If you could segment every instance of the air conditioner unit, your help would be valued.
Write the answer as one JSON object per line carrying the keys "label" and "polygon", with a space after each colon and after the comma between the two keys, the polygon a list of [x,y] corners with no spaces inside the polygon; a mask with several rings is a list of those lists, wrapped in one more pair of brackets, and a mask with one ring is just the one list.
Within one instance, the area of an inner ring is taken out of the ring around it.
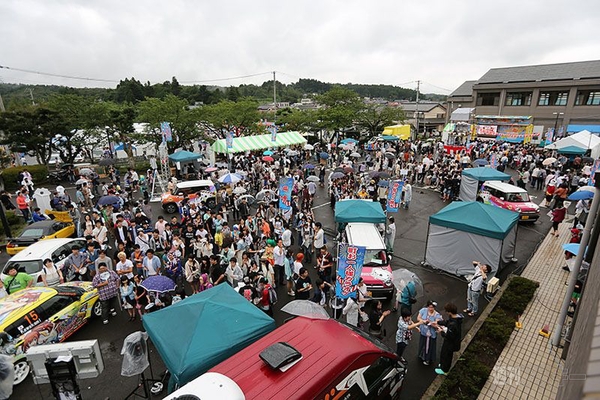
{"label": "air conditioner unit", "polygon": [[499,279],[495,277],[494,277],[490,279],[487,285],[486,291],[491,294],[495,293],[499,288]]}

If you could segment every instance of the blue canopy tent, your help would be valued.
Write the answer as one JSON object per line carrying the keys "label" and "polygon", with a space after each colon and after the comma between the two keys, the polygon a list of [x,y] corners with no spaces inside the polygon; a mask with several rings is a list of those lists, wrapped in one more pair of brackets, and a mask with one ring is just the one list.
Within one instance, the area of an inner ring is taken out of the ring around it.
{"label": "blue canopy tent", "polygon": [[335,206],[335,221],[340,224],[352,222],[379,223],[385,223],[386,220],[386,216],[379,202],[375,202],[368,200],[343,200],[337,202]]}
{"label": "blue canopy tent", "polygon": [[487,181],[506,181],[510,180],[511,176],[505,173],[499,171],[493,168],[485,167],[479,167],[475,168],[468,168],[463,170],[461,179],[459,199],[463,201],[475,201],[482,182]]}
{"label": "blue canopy tent", "polygon": [[[119,143],[114,147],[114,151],[124,151],[125,149],[125,147],[123,143]],[[134,151],[136,148],[137,147],[133,145],[129,145]]]}
{"label": "blue canopy tent", "polygon": [[435,214],[429,217],[429,224],[425,258],[425,264],[458,275],[468,275],[473,273],[472,261],[476,260],[491,265],[493,274],[514,257],[515,251],[519,213],[478,202],[453,202]]}
{"label": "blue canopy tent", "polygon": [[195,161],[203,157],[202,156],[202,155],[192,152],[185,150],[180,150],[168,156],[169,160],[173,162],[178,162],[182,163]]}
{"label": "blue canopy tent", "polygon": [[226,284],[222,284],[185,299],[162,310],[145,315],[143,321],[144,326],[171,374],[170,389],[175,385],[180,387],[189,382],[219,363],[275,329],[275,321]]}

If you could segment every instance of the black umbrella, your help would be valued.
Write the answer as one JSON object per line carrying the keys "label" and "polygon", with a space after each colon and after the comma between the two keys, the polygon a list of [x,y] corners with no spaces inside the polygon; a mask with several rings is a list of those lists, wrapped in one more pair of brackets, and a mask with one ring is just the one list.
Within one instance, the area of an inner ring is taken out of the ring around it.
{"label": "black umbrella", "polygon": [[381,178],[386,179],[390,178],[391,175],[388,172],[382,171],[380,172],[379,172],[377,176]]}
{"label": "black umbrella", "polygon": [[108,196],[103,196],[99,199],[97,204],[102,205],[111,205],[120,204],[120,197],[111,195],[106,195]]}

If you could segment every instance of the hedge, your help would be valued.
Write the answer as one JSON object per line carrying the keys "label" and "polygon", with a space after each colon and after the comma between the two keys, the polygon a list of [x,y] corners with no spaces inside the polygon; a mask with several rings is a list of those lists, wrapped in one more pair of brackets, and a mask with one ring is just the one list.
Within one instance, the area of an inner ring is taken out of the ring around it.
{"label": "hedge", "polygon": [[485,384],[497,360],[501,354],[515,327],[516,317],[522,314],[532,298],[539,284],[533,281],[520,277],[514,277],[510,282],[499,301],[456,364],[446,377],[433,399],[473,399],[478,397],[481,390]]}
{"label": "hedge", "polygon": [[37,186],[43,183],[47,183],[48,169],[45,165],[26,165],[28,166],[13,167],[7,168],[2,171],[2,177],[4,181],[5,190],[12,192],[20,188],[20,183],[17,183],[17,179],[18,175],[22,170],[27,169],[31,173],[34,185]]}

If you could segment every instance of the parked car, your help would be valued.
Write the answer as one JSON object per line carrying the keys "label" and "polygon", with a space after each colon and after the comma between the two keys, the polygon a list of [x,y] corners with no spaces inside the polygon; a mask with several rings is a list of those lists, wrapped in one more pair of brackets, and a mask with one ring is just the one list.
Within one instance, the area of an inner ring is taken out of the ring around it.
{"label": "parked car", "polygon": [[529,195],[526,190],[514,185],[498,181],[486,181],[483,184],[479,194],[476,200],[495,206],[520,213],[520,221],[534,221],[538,219],[540,215],[540,209],[538,205],[532,202]]}
{"label": "parked car", "polygon": [[191,181],[183,181],[177,183],[172,193],[167,192],[162,195],[161,200],[163,209],[168,213],[172,214],[177,212],[179,208],[179,204],[186,195],[191,201],[203,201],[208,208],[213,208],[216,204],[216,188],[213,182],[209,180],[193,180]]}
{"label": "parked car", "polygon": [[29,348],[36,345],[56,343],[64,341],[87,322],[90,317],[101,315],[101,307],[97,290],[93,287],[91,282],[69,282],[53,288],[45,287],[38,287],[23,289],[0,300],[0,336],[2,340],[0,353],[13,356],[15,365],[15,379],[14,384],[19,384],[28,376],[30,368],[26,359],[26,353]]}
{"label": "parked car", "polygon": [[384,241],[376,225],[371,223],[347,223],[345,234],[347,243],[357,246],[362,246],[367,247],[361,274],[368,291],[372,292],[372,298],[381,298],[392,299],[394,292],[394,286],[392,280],[392,270],[390,264],[390,258],[387,253]]}
{"label": "parked car", "polygon": [[48,212],[47,215],[52,216],[54,219],[36,222],[29,225],[24,229],[18,237],[9,239],[6,246],[6,250],[9,255],[15,255],[37,241],[58,238],[68,238],[74,235],[75,231],[75,227],[70,217],[68,212]]}
{"label": "parked car", "polygon": [[7,269],[11,266],[16,266],[18,272],[25,272],[32,276],[38,286],[43,285],[41,274],[44,259],[50,258],[58,268],[62,268],[66,258],[71,254],[71,250],[74,245],[85,248],[86,244],[86,240],[82,238],[62,238],[56,239],[41,240],[29,246],[9,259],[5,265],[0,275],[0,279],[4,280],[7,276]]}

